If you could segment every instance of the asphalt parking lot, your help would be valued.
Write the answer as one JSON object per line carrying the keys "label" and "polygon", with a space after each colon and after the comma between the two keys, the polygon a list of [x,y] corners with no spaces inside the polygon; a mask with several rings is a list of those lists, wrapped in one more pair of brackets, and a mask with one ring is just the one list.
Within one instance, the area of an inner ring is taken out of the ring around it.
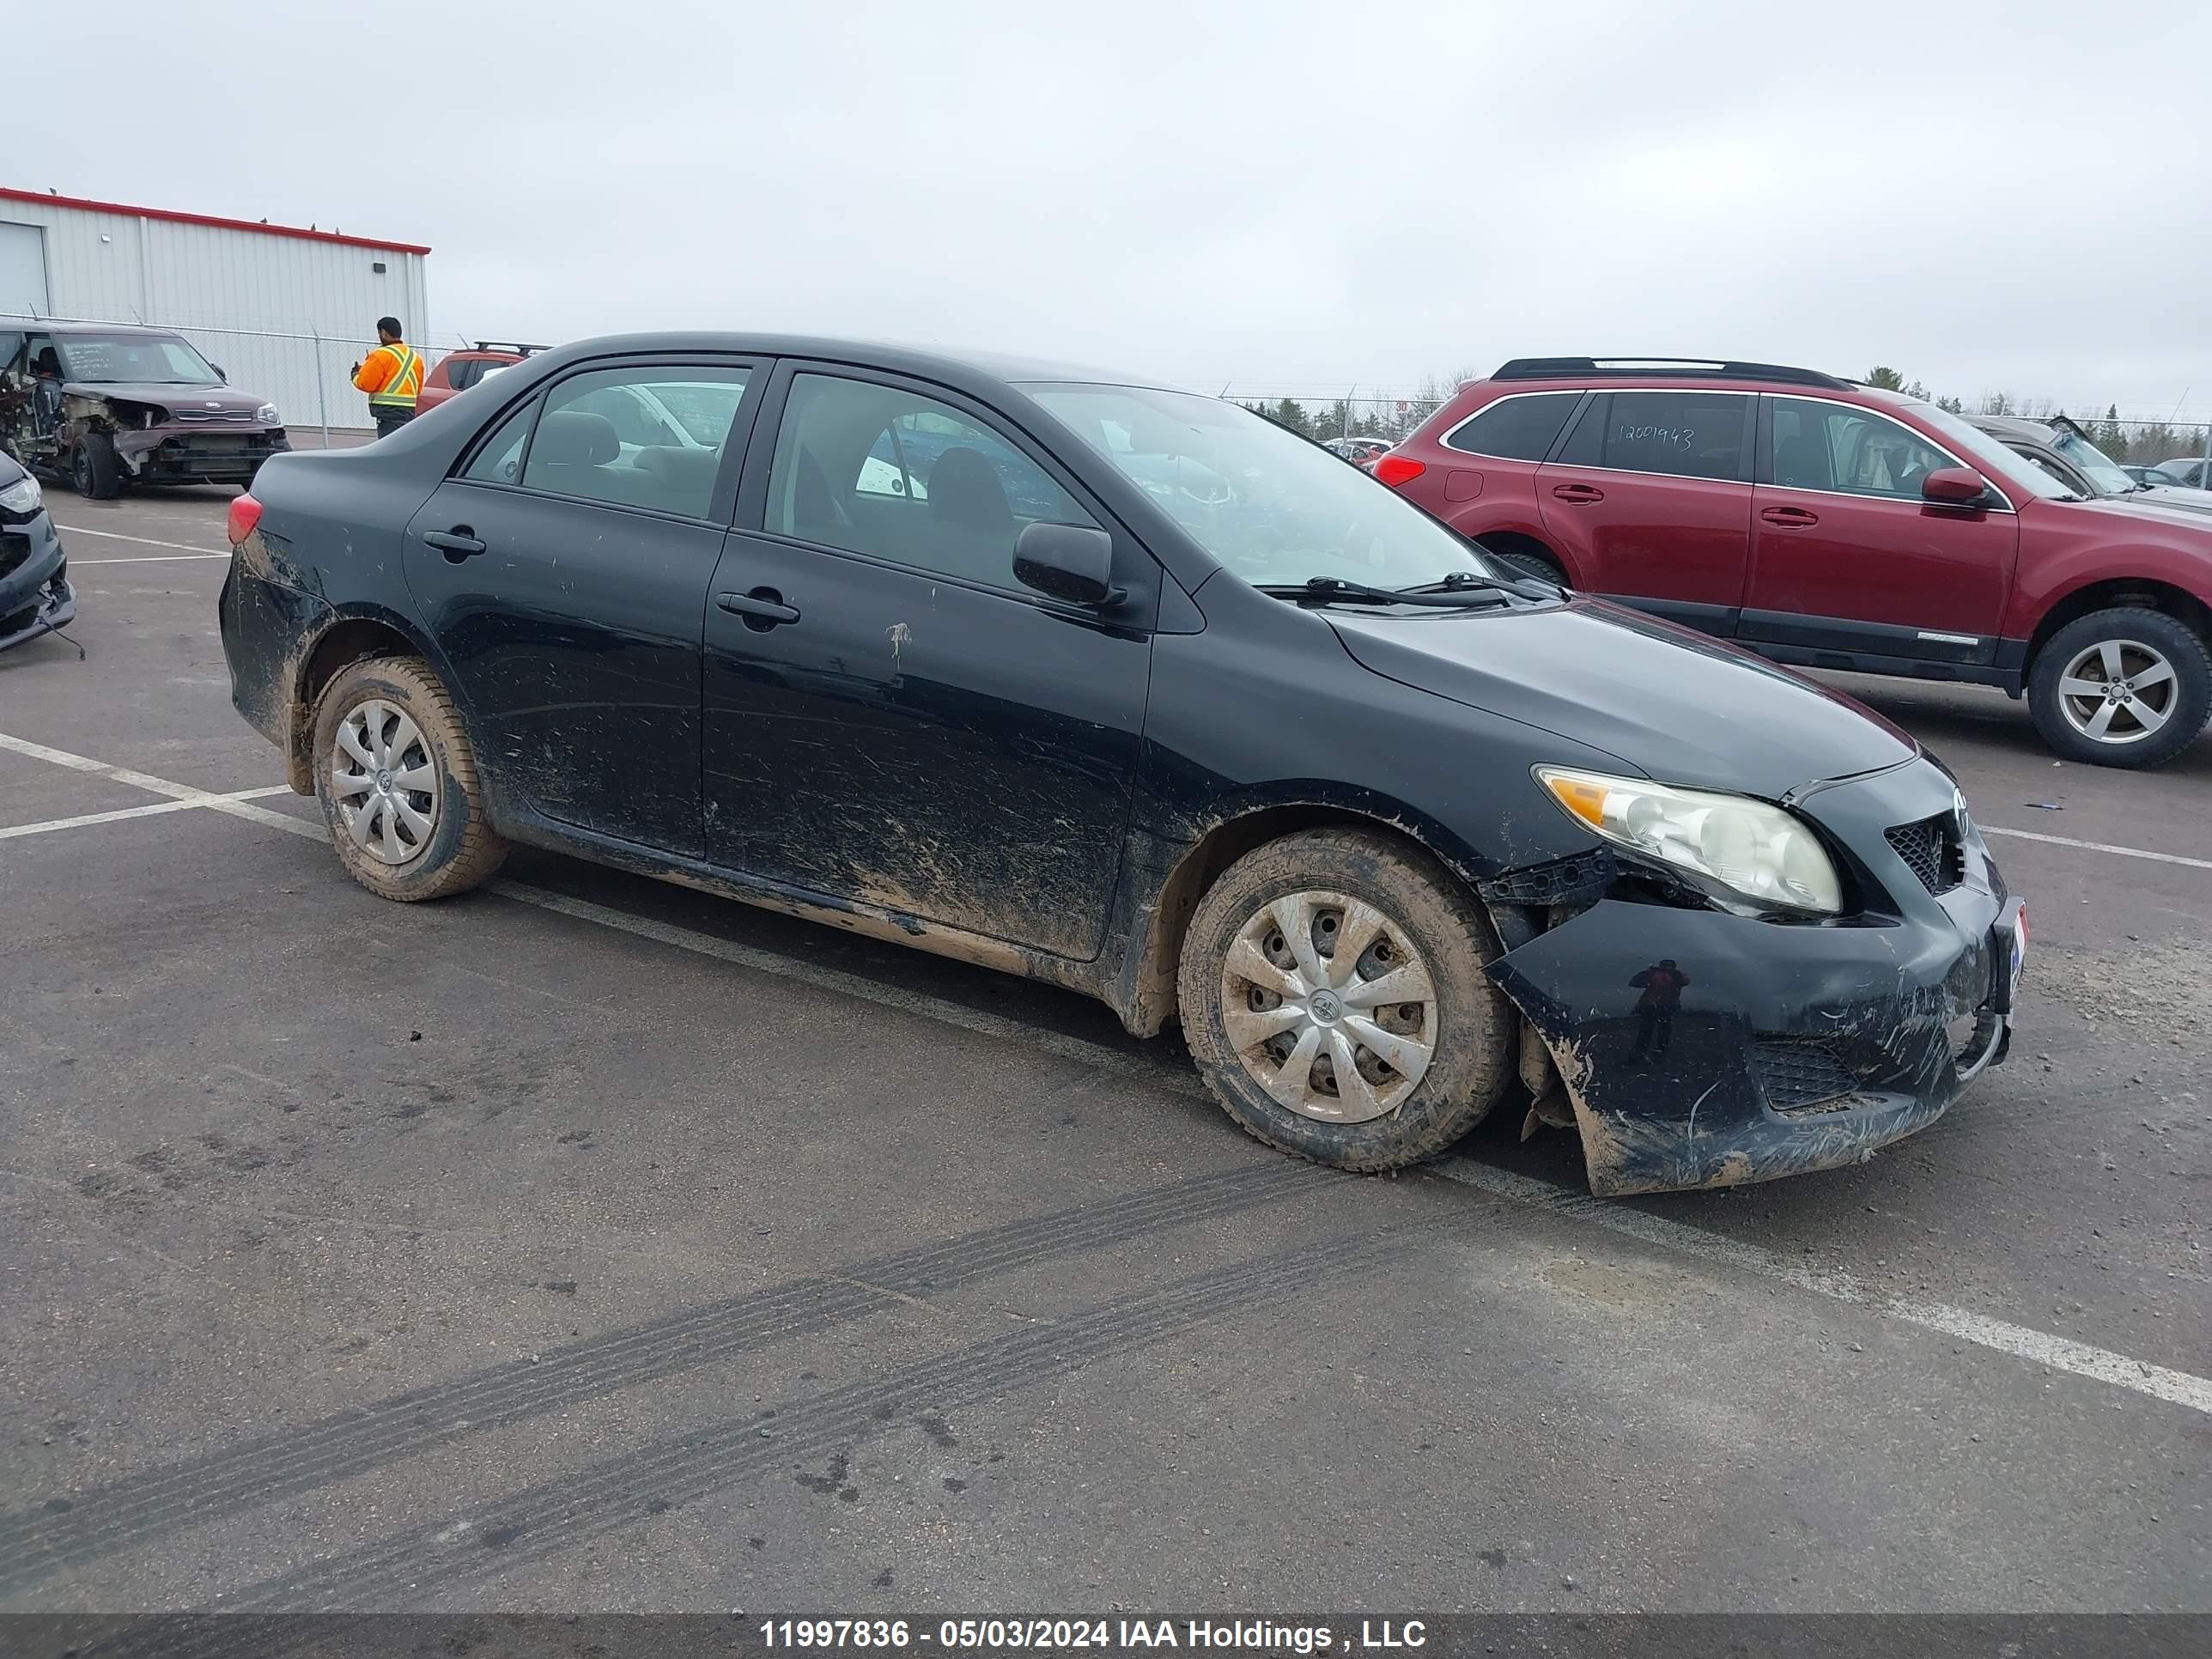
{"label": "asphalt parking lot", "polygon": [[2053,765],[2015,702],[1978,690],[1849,682],[1955,768],[2033,922],[2024,1026],[2011,1056],[1935,1127],[1861,1167],[1734,1192],[1601,1205],[1583,1196],[1571,1139],[1502,1109],[1439,1165],[1389,1180],[1305,1168],[1246,1140],[1196,1088],[1176,1039],[1135,1042],[1100,1004],[562,859],[518,852],[492,890],[419,908],[380,902],[345,878],[270,747],[233,714],[216,625],[224,490],[99,503],[50,496],[71,552],[87,660],[52,638],[0,656],[0,1609],[54,1612],[190,1607],[869,1612],[1583,1610],[2212,1611],[2212,741],[2152,776]]}

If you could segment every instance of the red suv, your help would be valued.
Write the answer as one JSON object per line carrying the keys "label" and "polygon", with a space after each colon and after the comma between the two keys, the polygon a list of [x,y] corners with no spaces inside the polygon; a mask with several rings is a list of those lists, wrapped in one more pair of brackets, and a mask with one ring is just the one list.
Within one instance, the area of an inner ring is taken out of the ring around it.
{"label": "red suv", "polygon": [[423,412],[472,386],[493,371],[509,368],[549,349],[541,345],[478,342],[471,347],[448,352],[429,369],[418,392],[417,412]]}
{"label": "red suv", "polygon": [[2054,751],[2077,760],[2136,769],[2165,763],[2191,744],[2212,715],[2212,525],[2204,515],[2081,496],[1986,434],[1932,404],[1809,370],[1758,363],[1578,358],[1517,359],[1461,391],[1373,468],[1376,476],[1516,567],[1734,641],[1781,663],[1994,685],[2028,700],[2037,728]]}

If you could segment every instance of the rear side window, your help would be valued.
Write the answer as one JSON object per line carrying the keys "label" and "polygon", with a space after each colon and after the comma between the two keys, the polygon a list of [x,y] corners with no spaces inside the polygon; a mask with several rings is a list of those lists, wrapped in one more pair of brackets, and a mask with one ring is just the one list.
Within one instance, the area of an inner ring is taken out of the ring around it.
{"label": "rear side window", "polygon": [[538,404],[534,399],[509,416],[477,453],[462,476],[469,480],[510,484],[519,482],[525,444]]}
{"label": "rear side window", "polygon": [[749,370],[731,366],[663,364],[604,370],[573,376],[549,392],[527,451],[520,482],[526,489],[697,518],[707,516],[726,443],[748,381]]}
{"label": "rear side window", "polygon": [[447,384],[456,392],[467,389],[477,382],[485,366],[484,359],[451,359],[444,364]]}
{"label": "rear side window", "polygon": [[1615,392],[1595,397],[1580,416],[1557,459],[1559,463],[1617,470],[1733,481],[1745,478],[1745,429],[1752,400],[1747,394],[1680,391]]}
{"label": "rear side window", "polygon": [[1455,428],[1443,441],[1447,446],[1473,455],[1538,462],[1544,459],[1583,395],[1578,392],[1509,396],[1485,408]]}

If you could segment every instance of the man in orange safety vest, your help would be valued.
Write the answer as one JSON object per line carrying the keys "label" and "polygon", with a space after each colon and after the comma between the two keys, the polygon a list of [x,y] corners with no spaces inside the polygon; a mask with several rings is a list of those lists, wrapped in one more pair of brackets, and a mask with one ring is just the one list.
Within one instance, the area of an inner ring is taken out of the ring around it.
{"label": "man in orange safety vest", "polygon": [[401,324],[395,317],[385,316],[377,324],[380,345],[354,368],[353,380],[356,386],[368,394],[379,438],[386,435],[413,418],[425,370],[422,357],[403,342]]}

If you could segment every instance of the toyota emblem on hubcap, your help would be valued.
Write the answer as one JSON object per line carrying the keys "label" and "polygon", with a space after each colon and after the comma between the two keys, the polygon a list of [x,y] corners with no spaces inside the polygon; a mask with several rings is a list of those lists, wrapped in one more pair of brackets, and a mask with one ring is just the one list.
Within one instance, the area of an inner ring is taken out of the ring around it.
{"label": "toyota emblem on hubcap", "polygon": [[1340,1018],[1344,1011],[1340,999],[1334,992],[1325,989],[1315,992],[1309,1005],[1310,1013],[1314,1019],[1323,1024],[1333,1023]]}

